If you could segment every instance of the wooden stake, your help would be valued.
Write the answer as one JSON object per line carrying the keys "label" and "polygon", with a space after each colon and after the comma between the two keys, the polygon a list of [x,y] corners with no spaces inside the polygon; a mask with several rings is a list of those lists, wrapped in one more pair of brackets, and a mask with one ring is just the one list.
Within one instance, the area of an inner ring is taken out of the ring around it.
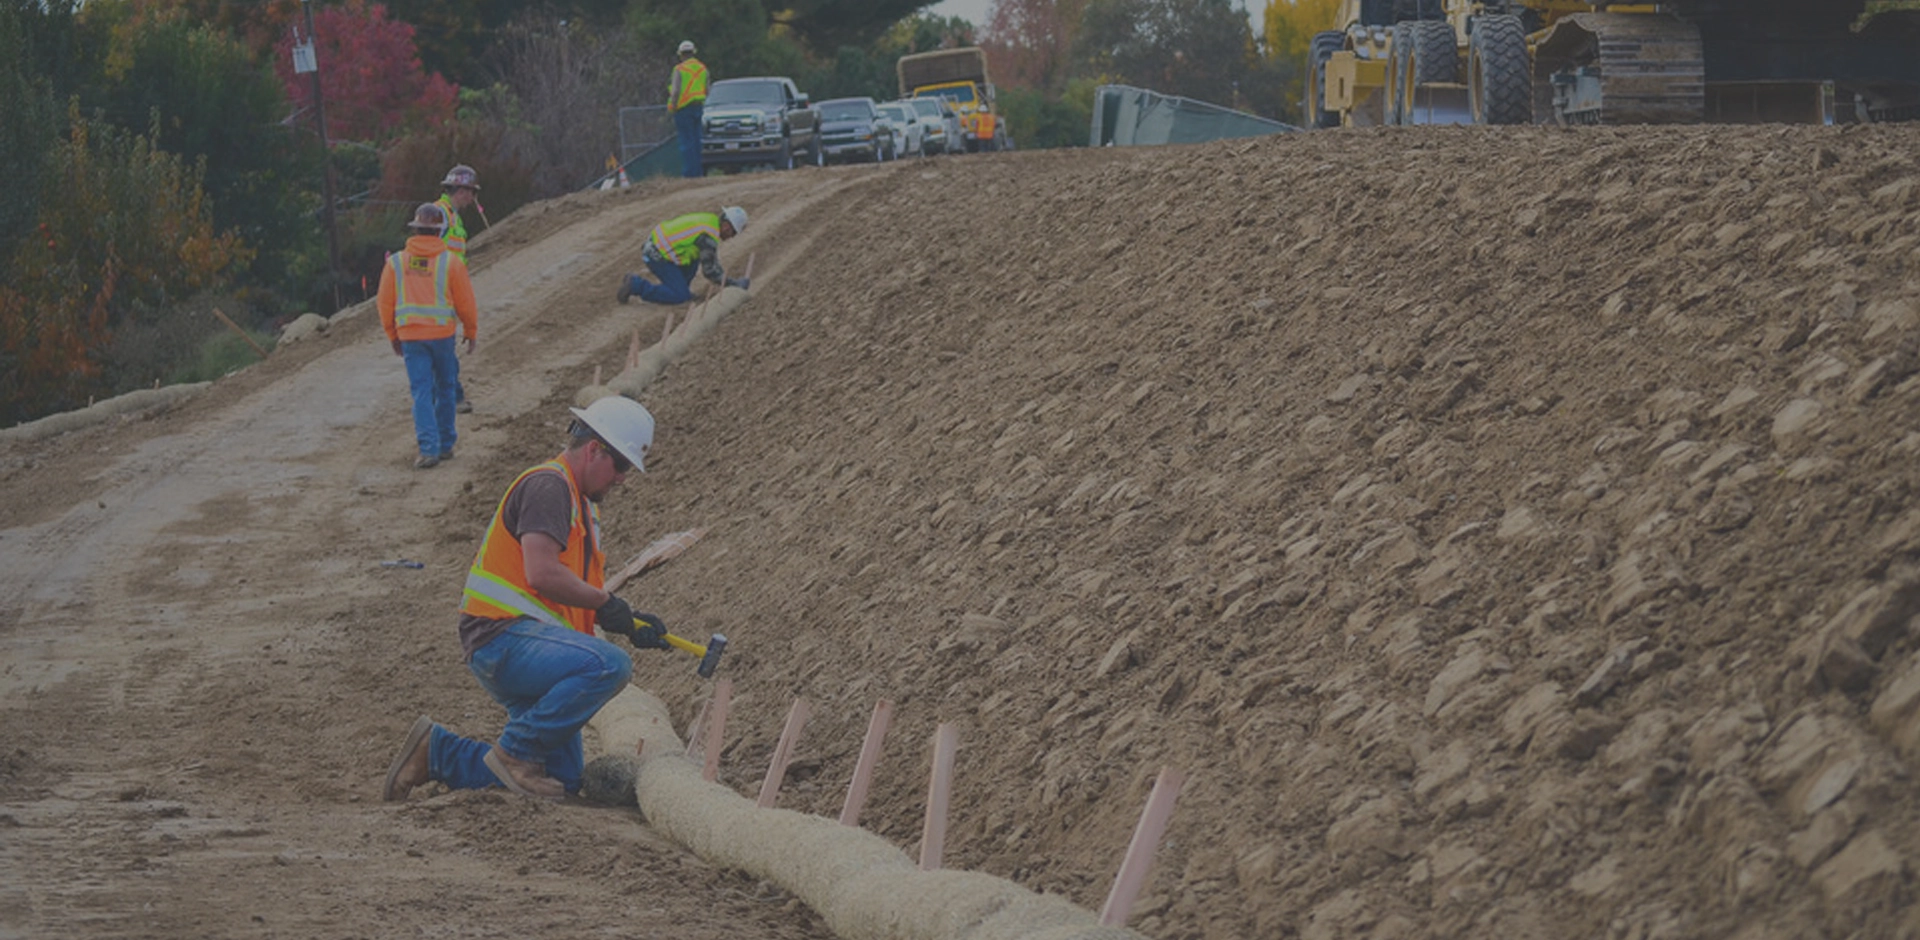
{"label": "wooden stake", "polygon": [[602,368],[599,364],[594,367],[593,385],[598,386],[602,385]]}
{"label": "wooden stake", "polygon": [[693,721],[689,727],[684,754],[691,760],[697,760],[703,754],[700,737],[709,708],[713,699],[710,697],[702,701]]}
{"label": "wooden stake", "polygon": [[724,740],[724,730],[731,694],[731,677],[722,677],[716,681],[710,712],[711,723],[707,729],[703,770],[703,778],[709,783],[717,781],[719,762]]}
{"label": "wooden stake", "polygon": [[706,526],[667,535],[655,540],[645,548],[626,566],[605,581],[604,589],[611,593],[618,591],[629,581],[673,559],[697,542],[707,531]]}
{"label": "wooden stake", "polygon": [[943,722],[938,727],[935,735],[933,764],[923,831],[919,869],[925,871],[940,870],[942,860],[947,811],[950,800],[951,783],[957,748],[957,728]]}
{"label": "wooden stake", "polygon": [[882,743],[889,726],[892,702],[883,699],[876,703],[865,738],[839,819],[840,824],[847,826],[857,826],[859,816],[862,811],[882,748]]}
{"label": "wooden stake", "polygon": [[214,307],[211,312],[223,323],[237,334],[257,353],[260,358],[265,359],[269,357],[269,352],[264,348],[248,333],[219,309]]}
{"label": "wooden stake", "polygon": [[801,730],[809,715],[809,708],[803,700],[795,698],[759,794],[757,805],[761,808],[771,808],[775,802],[793,749]]}
{"label": "wooden stake", "polygon": [[1123,927],[1130,914],[1134,903],[1148,876],[1155,853],[1184,782],[1184,773],[1171,768],[1163,768],[1160,772],[1133,835],[1114,884],[1099,917],[1100,926]]}
{"label": "wooden stake", "polygon": [[674,311],[669,310],[666,314],[663,324],[661,340],[663,344],[669,339],[672,334],[674,326]]}
{"label": "wooden stake", "polygon": [[627,369],[635,368],[638,364],[641,348],[639,331],[636,327],[631,339],[626,365]]}

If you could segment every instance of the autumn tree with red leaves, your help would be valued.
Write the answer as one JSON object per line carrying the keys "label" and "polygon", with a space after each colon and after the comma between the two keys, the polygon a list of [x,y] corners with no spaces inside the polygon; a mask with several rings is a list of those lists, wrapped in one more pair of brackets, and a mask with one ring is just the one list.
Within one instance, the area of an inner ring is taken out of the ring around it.
{"label": "autumn tree with red leaves", "polygon": [[1066,85],[1073,44],[1087,0],[995,0],[980,42],[989,59],[989,70],[999,85],[1027,88],[1056,94]]}
{"label": "autumn tree with red leaves", "polygon": [[[429,75],[423,69],[414,38],[414,26],[388,18],[386,6],[351,0],[344,5],[325,7],[314,14],[314,41],[330,140],[380,141],[406,130],[433,125],[454,118],[458,89],[438,74]],[[311,74],[294,74],[292,59],[293,36],[290,32],[277,43],[274,66],[292,102],[304,111],[313,107]],[[304,36],[304,23],[296,24]]]}

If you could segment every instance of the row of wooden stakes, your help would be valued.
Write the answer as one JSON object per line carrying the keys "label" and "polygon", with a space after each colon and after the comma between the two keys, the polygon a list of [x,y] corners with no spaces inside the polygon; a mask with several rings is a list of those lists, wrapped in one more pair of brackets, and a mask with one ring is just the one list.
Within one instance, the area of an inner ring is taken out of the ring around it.
{"label": "row of wooden stakes", "polygon": [[[1186,776],[1174,767],[1160,770],[1098,919],[1101,926],[1123,927],[1150,873],[1152,859],[1162,838]],[[934,735],[932,766],[920,849],[919,868],[924,871],[941,869],[958,735],[956,726],[941,722]],[[703,703],[688,734],[685,756],[701,765],[704,780],[717,783],[732,681],[723,677],[716,681],[712,697]],[[844,826],[857,826],[891,720],[892,702],[882,699],[875,706],[838,821]],[[756,801],[759,808],[773,808],[800,732],[811,713],[806,701],[794,699]]]}

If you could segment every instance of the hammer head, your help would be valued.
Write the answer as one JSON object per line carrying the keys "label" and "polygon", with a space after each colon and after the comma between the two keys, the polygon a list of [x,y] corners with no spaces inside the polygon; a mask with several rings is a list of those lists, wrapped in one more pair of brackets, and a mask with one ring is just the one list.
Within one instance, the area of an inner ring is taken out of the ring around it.
{"label": "hammer head", "polygon": [[697,674],[703,678],[710,678],[716,669],[719,661],[727,643],[727,638],[722,634],[715,633],[711,636],[705,653],[697,669]]}

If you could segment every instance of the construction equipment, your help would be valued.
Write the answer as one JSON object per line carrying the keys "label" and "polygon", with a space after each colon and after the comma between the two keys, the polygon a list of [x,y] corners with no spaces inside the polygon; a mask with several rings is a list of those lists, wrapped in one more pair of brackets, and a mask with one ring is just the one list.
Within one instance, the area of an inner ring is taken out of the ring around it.
{"label": "construction equipment", "polygon": [[994,109],[995,90],[988,78],[986,52],[981,48],[972,46],[906,55],[900,58],[896,67],[901,98],[933,97],[946,99],[959,114],[966,148],[970,152],[1011,149],[1007,131]]}
{"label": "construction equipment", "polygon": [[1310,43],[1306,123],[1319,127],[1447,123],[1512,124],[1795,123],[1877,122],[1920,119],[1920,12],[1911,5],[1852,0],[1686,0],[1633,4],[1560,0],[1342,0],[1339,29],[1318,33]]}

